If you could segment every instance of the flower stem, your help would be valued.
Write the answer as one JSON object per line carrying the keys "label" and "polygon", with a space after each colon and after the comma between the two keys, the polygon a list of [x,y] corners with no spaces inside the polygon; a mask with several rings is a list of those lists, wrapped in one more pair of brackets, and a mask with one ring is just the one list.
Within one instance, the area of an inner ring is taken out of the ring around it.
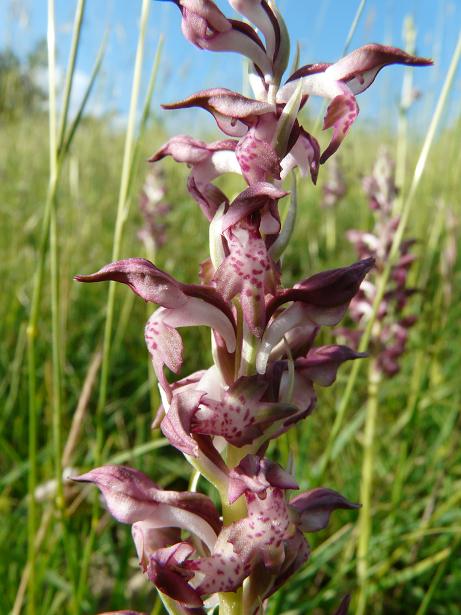
{"label": "flower stem", "polygon": [[[45,269],[46,256],[49,240],[52,253],[53,352],[53,420],[55,439],[56,476],[62,494],[62,474],[60,470],[59,431],[61,404],[60,396],[61,380],[60,352],[58,319],[58,261],[56,235],[56,195],[63,158],[60,154],[66,133],[69,104],[82,26],[85,0],[79,0],[76,10],[71,48],[66,74],[66,81],[63,99],[63,110],[58,133],[56,118],[56,94],[54,4],[49,0],[48,7],[48,42],[49,76],[50,176],[42,223],[37,266],[35,271],[31,304],[27,329],[27,355],[29,420],[28,425],[29,431],[28,454],[29,464],[28,487],[28,564],[30,572],[28,586],[28,614],[35,614],[36,582],[35,574],[36,564],[36,514],[35,493],[37,482],[37,430],[39,407],[37,403],[37,380],[36,376],[37,358],[36,342]],[[50,233],[52,226],[55,231]]]}
{"label": "flower stem", "polygon": [[[121,181],[119,194],[112,253],[112,260],[116,261],[120,257],[123,233],[129,210],[129,188],[134,158],[135,131],[144,52],[144,44],[147,26],[150,4],[147,0],[143,0],[141,11],[140,30],[136,55],[126,137],[125,142]],[[110,283],[106,307],[106,317],[103,341],[103,354],[100,385],[96,416],[96,440],[94,456],[96,465],[101,462],[102,448],[104,437],[103,414],[107,399],[110,360],[115,301],[115,283]]]}
{"label": "flower stem", "polygon": [[368,381],[368,402],[363,447],[363,458],[361,478],[361,490],[360,501],[362,505],[359,516],[358,529],[357,572],[359,591],[356,613],[358,615],[364,615],[366,610],[369,560],[369,544],[371,532],[371,508],[375,445],[375,435],[379,401],[378,397],[380,378],[380,373],[377,367],[376,359],[372,359],[369,364]]}
{"label": "flower stem", "polygon": [[[125,141],[121,180],[119,192],[117,214],[114,233],[112,260],[117,260],[120,254],[124,228],[129,211],[129,192],[135,155],[135,132],[144,53],[144,45],[147,28],[150,4],[148,0],[143,0],[140,19],[140,27],[134,69],[127,129]],[[96,434],[93,457],[95,465],[99,465],[102,459],[104,436],[104,428],[103,413],[106,406],[110,365],[110,359],[112,344],[112,329],[114,317],[115,299],[115,283],[110,283],[106,307],[106,318],[103,339],[102,361],[98,400],[96,410]],[[80,594],[84,589],[91,556],[94,544],[100,509],[99,500],[94,498],[93,509],[90,530],[80,571],[79,588]]]}
{"label": "flower stem", "polygon": [[243,591],[241,587],[237,592],[227,592],[219,594],[219,615],[245,615],[242,611],[242,603]]}

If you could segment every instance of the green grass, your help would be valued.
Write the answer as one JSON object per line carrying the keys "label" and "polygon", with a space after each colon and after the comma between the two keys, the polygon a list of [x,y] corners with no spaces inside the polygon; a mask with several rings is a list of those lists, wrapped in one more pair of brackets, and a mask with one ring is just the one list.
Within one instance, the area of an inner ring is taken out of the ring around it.
{"label": "green grass", "polygon": [[[152,402],[158,403],[157,392],[151,390],[143,334],[147,307],[122,288],[115,288],[107,391],[98,394],[107,294],[103,286],[74,284],[72,275],[94,271],[112,259],[117,206],[130,211],[117,240],[117,256],[147,256],[135,233],[142,223],[136,203],[148,166],[144,161],[166,138],[158,124],[148,117],[137,142],[137,156],[130,176],[124,135],[112,130],[108,120],[80,119],[72,144],[60,163],[54,198],[55,220],[54,282],[46,255],[35,346],[33,406],[37,423],[36,454],[30,455],[28,419],[31,401],[28,393],[27,330],[33,298],[33,282],[41,252],[41,227],[49,185],[48,119],[39,113],[0,126],[0,140],[9,146],[0,149],[0,265],[4,290],[0,308],[0,390],[3,408],[0,418],[0,571],[3,611],[28,612],[38,615],[93,613],[130,607],[145,611],[155,607],[155,591],[140,579],[129,527],[118,525],[96,504],[94,492],[64,481],[61,504],[54,491],[34,502],[36,546],[31,551],[27,524],[31,467],[36,467],[36,483],[40,488],[55,477],[61,462],[80,471],[92,467],[97,461],[127,463],[148,473],[160,486],[187,489],[189,465],[151,429]],[[366,588],[367,612],[387,614],[411,613],[443,615],[459,613],[461,511],[460,388],[461,263],[458,255],[447,274],[446,251],[459,234],[461,122],[439,133],[411,205],[406,235],[418,237],[416,248],[419,258],[413,282],[422,291],[413,301],[413,310],[419,314],[399,376],[378,386],[371,490]],[[349,190],[336,212],[337,241],[333,253],[326,240],[324,212],[320,208],[321,188],[300,182],[298,223],[284,262],[284,283],[288,284],[324,268],[348,264],[356,258],[344,235],[349,228],[368,228],[371,219],[360,185],[383,142],[396,152],[395,138],[383,129],[369,134],[357,125],[341,149]],[[357,591],[358,515],[339,511],[329,529],[311,538],[312,556],[307,566],[270,603],[269,614],[331,613],[343,594]],[[174,208],[168,216],[168,243],[158,251],[156,263],[183,281],[196,282],[199,263],[207,256],[207,225],[185,189],[187,171],[166,161],[168,196]],[[329,435],[348,382],[350,368],[345,366],[335,386],[321,392],[316,413],[283,438],[272,454],[285,462],[292,453],[301,489],[316,484]],[[341,429],[331,443],[331,457],[324,469],[322,484],[338,489],[353,500],[359,499],[367,407],[367,370],[362,368],[352,389]],[[205,330],[185,330],[185,374],[210,364],[209,337]],[[421,144],[410,134],[406,186],[410,185]],[[32,561],[35,600],[28,599],[26,569]],[[450,230],[447,211],[452,211],[459,227]],[[60,389],[56,398],[56,364]]]}

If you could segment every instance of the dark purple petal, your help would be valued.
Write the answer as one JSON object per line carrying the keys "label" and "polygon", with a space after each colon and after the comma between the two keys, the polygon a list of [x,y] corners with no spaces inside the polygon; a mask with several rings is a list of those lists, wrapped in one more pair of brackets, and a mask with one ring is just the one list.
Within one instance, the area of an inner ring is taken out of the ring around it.
{"label": "dark purple petal", "polygon": [[331,513],[335,510],[340,509],[356,509],[361,506],[349,501],[336,491],[326,488],[317,488],[294,497],[289,503],[290,508],[295,510],[299,515],[298,525],[304,532],[314,532],[325,528],[328,524]]}
{"label": "dark purple petal", "polygon": [[269,318],[279,306],[289,301],[298,301],[322,308],[332,308],[348,303],[357,292],[364,277],[374,264],[374,259],[368,258],[357,262],[347,267],[329,270],[316,274],[297,284],[293,288],[282,291],[267,304],[267,317]]}
{"label": "dark purple petal", "polygon": [[277,348],[283,341],[285,337],[291,330],[311,324],[312,331],[318,325],[332,326],[337,324],[343,316],[351,300],[358,291],[363,278],[374,264],[374,259],[365,259],[347,267],[326,271],[315,275],[289,289],[278,292],[276,296],[266,304],[266,316],[268,320],[280,306],[289,301],[294,302],[291,306],[277,314],[270,323],[266,326],[256,359],[256,366],[259,374],[264,374],[273,349],[277,354]]}
{"label": "dark purple petal", "polygon": [[329,386],[335,381],[337,372],[342,363],[346,361],[366,357],[367,353],[359,353],[355,352],[346,346],[334,345],[329,345],[311,349],[305,358],[298,358],[295,362],[295,369],[306,377],[318,383],[323,386]]}
{"label": "dark purple petal", "polygon": [[269,593],[265,594],[265,599],[274,593],[287,582],[290,577],[297,572],[302,565],[308,560],[310,553],[309,545],[301,531],[297,530],[295,534],[287,540],[285,542],[285,558],[282,566],[273,583]]}
{"label": "dark purple petal", "polygon": [[189,192],[197,202],[209,222],[212,221],[220,205],[227,202],[227,198],[223,192],[217,187],[210,183],[203,185],[197,184],[196,180],[192,172],[188,179],[187,187]]}
{"label": "dark purple petal", "polygon": [[259,182],[251,186],[238,195],[238,196],[230,205],[228,210],[221,220],[221,230],[224,234],[228,229],[253,213],[269,206],[272,202],[282,198],[288,194],[288,193],[267,182]]}
{"label": "dark purple petal", "polygon": [[128,285],[133,292],[147,301],[171,308],[180,307],[186,303],[187,298],[181,289],[181,284],[169,275],[156,267],[148,260],[141,258],[132,258],[114,262],[104,267],[96,273],[89,275],[76,275],[75,280],[82,282],[116,281]]}
{"label": "dark purple petal", "polygon": [[197,443],[191,436],[191,425],[194,415],[198,410],[201,399],[204,397],[205,393],[197,390],[189,391],[183,393],[179,392],[174,394],[168,412],[165,416],[161,424],[161,429],[164,435],[174,447],[188,455],[198,457],[199,448]]}
{"label": "dark purple petal", "polygon": [[316,185],[319,170],[320,154],[320,146],[315,138],[302,128],[301,128],[297,139],[287,154],[281,162],[282,171],[281,175],[283,180],[294,168],[298,167],[303,177],[310,173],[312,181]]}
{"label": "dark purple petal", "polygon": [[72,479],[81,482],[90,482],[96,484],[102,492],[109,512],[119,521],[123,523],[133,524],[139,522],[147,522],[151,528],[179,527],[196,533],[199,538],[209,545],[213,543],[217,533],[221,526],[216,509],[209,498],[199,493],[166,491],[160,489],[144,474],[135,469],[124,466],[106,465]]}
{"label": "dark purple petal", "polygon": [[151,556],[147,568],[147,576],[155,585],[158,589],[183,605],[190,607],[201,607],[203,602],[199,594],[188,582],[193,575],[182,566],[187,559],[194,551],[194,547],[187,543],[183,542],[169,547],[157,550]]}
{"label": "dark purple petal", "polygon": [[261,458],[255,455],[247,455],[240,463],[240,464],[229,473],[229,486],[228,497],[230,505],[236,501],[243,493],[248,492],[259,494],[264,494],[269,487],[276,487],[280,489],[298,489],[299,486],[289,473],[284,470],[277,464],[265,458]]}
{"label": "dark purple petal", "polygon": [[273,113],[275,109],[274,105],[264,102],[250,99],[230,90],[223,88],[217,88],[201,91],[179,102],[161,106],[166,109],[180,109],[194,107],[200,107],[210,112],[214,117],[219,127],[228,135],[240,137],[244,135],[247,131],[249,126],[253,125],[258,117],[266,113]]}

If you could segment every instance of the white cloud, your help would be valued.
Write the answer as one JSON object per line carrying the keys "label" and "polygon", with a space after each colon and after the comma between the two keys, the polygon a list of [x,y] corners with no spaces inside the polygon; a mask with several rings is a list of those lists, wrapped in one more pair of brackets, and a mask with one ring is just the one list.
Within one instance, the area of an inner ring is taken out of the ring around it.
{"label": "white cloud", "polygon": [[[69,111],[70,117],[73,117],[78,111],[86,91],[90,82],[90,75],[82,70],[78,69],[74,72],[71,97]],[[94,116],[101,116],[108,110],[95,88],[94,86],[86,106],[85,113]],[[62,106],[62,98],[64,93],[65,81],[65,70],[60,66],[56,66],[56,81],[57,103],[59,110]],[[40,68],[35,70],[33,78],[36,84],[47,93],[48,90],[48,68]]]}

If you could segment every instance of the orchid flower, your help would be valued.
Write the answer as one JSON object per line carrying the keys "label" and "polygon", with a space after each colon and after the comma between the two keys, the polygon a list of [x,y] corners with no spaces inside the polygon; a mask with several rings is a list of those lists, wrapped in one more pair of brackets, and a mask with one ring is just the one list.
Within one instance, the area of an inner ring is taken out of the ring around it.
{"label": "orchid flower", "polygon": [[[261,563],[268,571],[264,587],[264,597],[270,596],[280,575],[292,574],[308,558],[309,546],[302,533],[317,531],[325,528],[333,511],[339,509],[352,509],[358,507],[335,491],[327,489],[315,489],[287,500],[283,491],[299,488],[297,484],[281,467],[267,459],[249,455],[234,469],[228,473],[228,500],[231,505],[243,495],[245,499],[247,512],[245,517],[224,527],[220,520],[218,512],[209,498],[198,493],[162,491],[142,472],[123,466],[104,466],[72,479],[81,482],[91,482],[99,488],[109,511],[118,521],[132,526],[132,533],[142,571],[157,588],[185,608],[195,609],[203,607],[206,597],[218,592],[235,591]],[[254,612],[258,605],[251,604],[248,613]],[[181,530],[189,533],[187,538],[181,536]],[[251,601],[251,595],[246,595],[246,602]]]}
{"label": "orchid flower", "polygon": [[[410,329],[418,318],[414,315],[407,315],[403,313],[410,297],[416,291],[408,286],[408,277],[411,267],[415,260],[415,255],[410,252],[415,240],[407,239],[400,245],[400,256],[397,262],[392,268],[390,278],[383,299],[378,307],[377,316],[378,324],[374,327],[371,343],[371,350],[376,359],[376,364],[379,371],[387,377],[392,377],[400,371],[399,361],[406,349]],[[363,185],[364,191],[369,200],[369,206],[375,218],[375,224],[372,232],[353,230],[348,231],[348,237],[361,257],[372,257],[375,261],[375,272],[382,272],[388,260],[395,232],[399,224],[400,218],[392,214],[397,195],[394,164],[386,151],[382,151],[375,163],[372,174],[364,178]],[[376,294],[376,281],[372,278],[362,284],[359,291],[352,300],[350,314],[359,327],[352,331],[343,328],[337,331],[356,347],[359,343],[364,326],[370,317]]]}
{"label": "orchid flower", "polygon": [[[144,258],[129,258],[108,264],[93,274],[76,276],[77,281],[90,283],[112,281],[124,284],[145,301],[156,306],[145,328],[145,338],[159,385],[162,402],[153,424],[215,490],[217,504],[202,493],[164,491],[138,470],[121,466],[102,466],[74,479],[95,484],[100,490],[110,513],[120,522],[130,525],[142,572],[159,591],[170,614],[203,615],[219,606],[223,614],[263,615],[267,600],[309,559],[310,551],[305,534],[326,528],[333,510],[358,508],[335,490],[321,486],[293,496],[299,485],[291,475],[265,456],[271,441],[308,418],[317,405],[317,386],[332,386],[342,363],[366,356],[342,344],[317,345],[322,327],[336,327],[351,305],[352,313],[365,318],[374,287],[365,277],[387,252],[378,234],[356,234],[361,261],[305,277],[291,287],[284,287],[281,257],[290,240],[297,213],[295,170],[316,182],[320,164],[335,152],[358,114],[356,96],[370,86],[381,68],[390,64],[425,65],[431,62],[390,47],[369,44],[333,63],[302,66],[281,84],[289,59],[290,44],[287,29],[274,3],[263,0],[229,0],[229,5],[250,23],[227,17],[212,0],[170,0],[179,8],[184,36],[202,50],[238,52],[248,59],[253,98],[219,87],[198,92],[164,108],[171,109],[199,107],[209,112],[226,137],[208,144],[195,137],[175,135],[149,159],[154,164],[168,156],[190,168],[187,186],[209,223],[210,257],[200,264],[200,284],[185,284]],[[211,331],[212,364],[192,374],[183,374],[184,350],[180,327],[207,326]],[[329,100],[323,127],[333,127],[332,141],[322,154],[318,142],[298,121],[299,111],[313,94]],[[408,244],[393,275],[396,285],[384,300],[404,305],[408,291],[404,284],[411,261]],[[228,195],[214,182],[229,172],[241,176],[247,187],[237,195]],[[349,596],[344,598],[335,614],[346,615]],[[286,216],[280,216],[279,203],[289,198]],[[403,331],[385,331],[404,344]],[[381,203],[383,189],[373,191],[373,203]],[[283,184],[290,174],[295,179],[289,192]],[[386,222],[387,237],[395,226],[393,220]]]}

